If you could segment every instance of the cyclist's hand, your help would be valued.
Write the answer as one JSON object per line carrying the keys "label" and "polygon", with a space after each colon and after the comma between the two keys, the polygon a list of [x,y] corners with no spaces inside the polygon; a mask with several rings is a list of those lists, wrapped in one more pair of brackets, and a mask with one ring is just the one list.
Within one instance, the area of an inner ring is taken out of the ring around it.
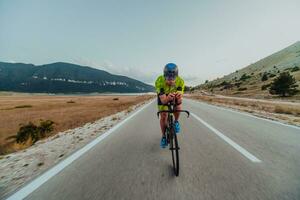
{"label": "cyclist's hand", "polygon": [[183,96],[181,92],[176,92],[176,99],[182,99],[182,95]]}
{"label": "cyclist's hand", "polygon": [[169,103],[170,100],[171,101],[173,101],[175,96],[175,94],[174,93],[169,93],[171,94],[168,94],[167,98]]}

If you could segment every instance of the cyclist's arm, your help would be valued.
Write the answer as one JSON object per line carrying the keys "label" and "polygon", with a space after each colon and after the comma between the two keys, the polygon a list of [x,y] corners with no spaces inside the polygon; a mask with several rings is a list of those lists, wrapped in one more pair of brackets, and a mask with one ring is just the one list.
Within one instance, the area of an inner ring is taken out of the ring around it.
{"label": "cyclist's arm", "polygon": [[176,99],[179,105],[180,104],[182,103],[182,100],[184,92],[185,85],[183,79],[181,79],[179,84],[177,88],[176,97]]}
{"label": "cyclist's arm", "polygon": [[158,97],[162,104],[166,104],[168,103],[170,96],[169,98],[167,94],[166,96],[164,89],[161,78],[160,77],[156,80],[155,85],[155,86]]}

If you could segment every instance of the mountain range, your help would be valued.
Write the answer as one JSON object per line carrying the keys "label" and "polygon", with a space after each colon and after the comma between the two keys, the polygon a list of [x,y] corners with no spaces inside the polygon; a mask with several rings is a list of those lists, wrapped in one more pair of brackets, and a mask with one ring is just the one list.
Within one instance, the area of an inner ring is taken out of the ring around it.
{"label": "mountain range", "polygon": [[150,92],[154,91],[154,87],[137,80],[124,76],[111,74],[105,71],[86,66],[82,66],[70,63],[60,62],[42,65],[38,65],[19,63],[14,63],[0,62],[0,91],[13,91],[18,92],[41,93],[90,93],[94,92],[105,93],[133,93]]}

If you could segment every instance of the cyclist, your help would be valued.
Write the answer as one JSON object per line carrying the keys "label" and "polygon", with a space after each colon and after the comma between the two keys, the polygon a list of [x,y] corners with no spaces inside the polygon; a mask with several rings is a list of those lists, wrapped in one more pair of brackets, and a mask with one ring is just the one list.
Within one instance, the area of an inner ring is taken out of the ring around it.
{"label": "cyclist", "polygon": [[[164,70],[163,75],[159,76],[156,81],[155,84],[156,91],[158,95],[158,107],[159,111],[166,110],[168,110],[168,106],[164,105],[171,101],[175,100],[177,110],[181,110],[182,105],[182,98],[184,91],[184,80],[180,77],[178,75],[178,67],[176,64],[172,63],[168,63],[164,68]],[[161,144],[160,144],[163,149],[167,146],[167,140],[165,134],[165,132],[168,120],[167,117],[168,117],[167,113],[160,113],[160,124],[162,133]],[[180,113],[179,112],[175,113],[174,112],[175,120],[175,130],[176,134],[178,134],[180,130],[180,125],[178,121]]]}

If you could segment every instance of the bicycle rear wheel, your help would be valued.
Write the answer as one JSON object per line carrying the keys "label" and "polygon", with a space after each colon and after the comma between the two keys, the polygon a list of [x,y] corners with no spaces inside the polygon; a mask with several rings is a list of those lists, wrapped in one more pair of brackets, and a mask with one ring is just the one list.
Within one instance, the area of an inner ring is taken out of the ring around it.
{"label": "bicycle rear wheel", "polygon": [[177,136],[173,127],[172,129],[171,127],[170,132],[170,149],[172,153],[172,158],[174,174],[177,176],[179,175],[179,148],[178,143]]}

